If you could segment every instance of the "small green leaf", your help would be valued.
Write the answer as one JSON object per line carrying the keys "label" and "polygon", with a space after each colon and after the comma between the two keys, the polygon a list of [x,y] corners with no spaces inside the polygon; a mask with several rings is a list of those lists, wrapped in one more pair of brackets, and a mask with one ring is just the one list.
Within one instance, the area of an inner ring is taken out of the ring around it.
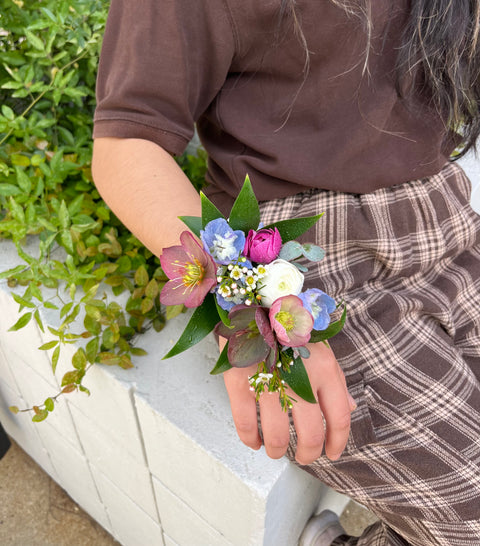
{"label": "small green leaf", "polygon": [[200,237],[200,232],[202,229],[202,220],[200,217],[186,216],[180,216],[179,219],[198,237]]}
{"label": "small green leaf", "polygon": [[94,338],[88,342],[85,348],[87,358],[89,362],[93,364],[96,360],[99,349],[99,339],[96,337]]}
{"label": "small green leaf", "polygon": [[142,265],[136,271],[134,276],[134,280],[137,286],[146,286],[149,281],[149,277],[146,268]]}
{"label": "small green leaf", "polygon": [[37,349],[41,350],[49,350],[58,345],[59,341],[60,340],[53,340],[51,341],[46,343],[42,345]]}
{"label": "small green leaf", "polygon": [[10,277],[13,277],[19,273],[23,272],[26,268],[24,265],[20,265],[0,273],[0,280],[3,279]]}
{"label": "small green leaf", "polygon": [[28,312],[21,317],[20,318],[8,331],[16,331],[26,326],[30,321],[32,317],[32,313]]}
{"label": "small green leaf", "polygon": [[323,212],[321,214],[310,217],[295,218],[276,222],[265,226],[265,228],[276,228],[279,230],[283,243],[293,240],[297,238],[309,229],[316,224],[316,222],[323,216]]}
{"label": "small green leaf", "polygon": [[74,368],[81,371],[85,369],[87,362],[87,357],[83,348],[79,348],[75,353],[72,358],[72,363]]}
{"label": "small green leaf", "polygon": [[219,211],[217,207],[205,196],[203,192],[200,192],[202,212],[202,225],[203,229],[210,221],[220,218],[224,218],[223,214]]}
{"label": "small green leaf", "polygon": [[219,319],[214,300],[213,294],[208,294],[202,305],[195,309],[190,320],[180,338],[171,350],[162,359],[169,358],[182,352],[195,345],[213,330]]}
{"label": "small green leaf", "polygon": [[156,280],[152,279],[148,283],[145,289],[145,295],[149,298],[153,299],[158,295],[159,291],[158,284]]}
{"label": "small green leaf", "polygon": [[216,297],[215,298],[215,302],[218,314],[221,320],[224,325],[230,328],[231,324],[230,320],[228,316],[228,311],[224,310],[218,303]]}
{"label": "small green leaf", "polygon": [[227,353],[228,351],[228,341],[224,347],[214,367],[210,372],[211,375],[215,375],[223,373],[232,367],[228,359]]}
{"label": "small green leaf", "polygon": [[50,412],[54,410],[54,403],[53,399],[49,397],[49,398],[46,399],[44,403],[46,410]]}
{"label": "small green leaf", "polygon": [[76,371],[70,371],[65,373],[62,379],[61,384],[62,387],[72,384],[76,383],[79,379],[80,375],[78,370],[74,370]]}
{"label": "small green leaf", "polygon": [[4,104],[1,107],[1,111],[3,115],[7,120],[12,121],[14,120],[15,116],[15,114],[13,110],[8,106]]}
{"label": "small green leaf", "polygon": [[52,369],[53,373],[55,373],[59,358],[60,352],[60,345],[58,345],[55,349],[52,356]]}
{"label": "small green leaf", "polygon": [[12,296],[16,303],[23,307],[34,308],[37,306],[23,297],[22,297],[17,294],[13,293]]}
{"label": "small green leaf", "polygon": [[58,212],[58,216],[61,228],[65,230],[70,226],[70,217],[69,213],[68,208],[64,200],[62,200]]}
{"label": "small green leaf", "polygon": [[37,308],[34,312],[34,318],[38,326],[42,332],[46,332],[45,331],[42,320],[41,319],[40,314],[38,309]]}
{"label": "small green leaf", "polygon": [[44,420],[48,417],[48,410],[44,409],[45,410],[41,410],[32,417],[32,421],[35,422],[40,422]]}
{"label": "small green leaf", "polygon": [[9,409],[12,413],[17,414],[18,414],[20,410],[19,409],[17,406],[10,406]]}
{"label": "small green leaf", "polygon": [[253,191],[248,175],[247,174],[245,181],[239,194],[233,205],[229,219],[229,224],[232,229],[237,230],[241,230],[247,234],[250,229],[257,230],[260,223],[260,214],[258,202]]}
{"label": "small green leaf", "polygon": [[184,304],[179,304],[181,305],[176,305],[166,306],[165,311],[165,315],[167,320],[170,320],[181,314],[184,308]]}
{"label": "small green leaf", "polygon": [[294,360],[294,364],[290,367],[289,372],[280,371],[280,375],[295,393],[308,402],[313,403],[317,403],[311,387],[309,378],[303,363],[302,359],[299,357]]}
{"label": "small green leaf", "polygon": [[135,356],[144,356],[148,355],[147,351],[138,347],[132,347],[131,349],[131,353]]}
{"label": "small green leaf", "polygon": [[44,50],[44,42],[29,30],[24,28],[25,35],[29,43],[36,49],[40,51]]}

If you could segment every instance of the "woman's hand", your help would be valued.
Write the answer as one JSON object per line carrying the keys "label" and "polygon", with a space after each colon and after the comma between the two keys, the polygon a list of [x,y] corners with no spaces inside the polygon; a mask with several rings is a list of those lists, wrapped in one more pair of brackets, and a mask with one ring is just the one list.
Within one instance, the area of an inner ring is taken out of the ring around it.
{"label": "woman's hand", "polygon": [[[298,401],[293,402],[292,413],[298,440],[296,454],[296,460],[303,465],[309,464],[321,456],[325,444],[325,453],[329,459],[334,460],[339,458],[347,443],[350,427],[350,414],[356,406],[346,387],[344,376],[331,349],[322,343],[308,344],[311,355],[304,363],[309,376],[312,389],[319,403],[314,404],[307,402],[293,392],[289,393]],[[246,368],[233,368],[224,373],[224,380],[230,400],[232,413],[238,435],[244,444],[255,450],[260,448],[262,444],[257,424],[255,393],[250,390],[248,378],[255,373],[257,365]],[[276,460],[285,454],[289,443],[289,423],[288,414],[282,410],[276,393],[263,393],[259,400],[261,423],[265,448],[268,455]],[[226,343],[222,338],[220,342],[221,348]]]}

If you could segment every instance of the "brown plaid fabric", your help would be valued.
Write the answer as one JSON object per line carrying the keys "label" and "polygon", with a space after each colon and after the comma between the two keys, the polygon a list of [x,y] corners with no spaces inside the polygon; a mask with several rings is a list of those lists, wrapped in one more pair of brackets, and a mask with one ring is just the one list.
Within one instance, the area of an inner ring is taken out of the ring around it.
{"label": "brown plaid fabric", "polygon": [[[339,301],[345,299],[348,309],[347,323],[341,334],[331,340],[332,347],[344,371],[350,391],[359,406],[352,415],[351,435],[345,452],[336,463],[322,457],[305,469],[333,488],[353,498],[377,514],[382,521],[367,529],[362,537],[337,539],[335,543],[366,546],[395,545],[432,545],[467,546],[480,545],[480,217],[469,207],[471,184],[458,166],[448,163],[439,175],[362,195],[313,190],[292,197],[261,204],[264,223],[287,218],[326,212],[307,239],[314,240],[326,250],[326,258],[307,273],[308,286],[318,286]],[[293,461],[295,444],[294,427],[288,455]]]}

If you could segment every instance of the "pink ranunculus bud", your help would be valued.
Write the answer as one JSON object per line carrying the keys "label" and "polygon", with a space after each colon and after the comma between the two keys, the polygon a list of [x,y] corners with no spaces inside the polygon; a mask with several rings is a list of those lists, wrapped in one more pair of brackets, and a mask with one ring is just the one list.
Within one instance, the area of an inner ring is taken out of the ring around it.
{"label": "pink ranunculus bud", "polygon": [[251,261],[259,263],[267,264],[276,259],[280,251],[282,244],[281,236],[277,228],[263,228],[256,231],[250,230],[246,238],[244,250],[244,255]]}

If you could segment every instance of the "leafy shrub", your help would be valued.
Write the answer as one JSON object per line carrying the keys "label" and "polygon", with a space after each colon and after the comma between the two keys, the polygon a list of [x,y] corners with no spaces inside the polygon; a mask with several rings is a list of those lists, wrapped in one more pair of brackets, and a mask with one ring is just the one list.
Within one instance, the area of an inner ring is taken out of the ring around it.
{"label": "leafy shrub", "polygon": [[[33,407],[33,421],[43,420],[54,407],[57,397],[64,393],[87,390],[82,383],[85,374],[94,363],[132,367],[131,356],[145,353],[133,345],[137,335],[151,326],[160,332],[166,320],[182,311],[182,307],[163,309],[159,301],[159,292],[166,280],[157,259],[119,222],[99,196],[91,177],[91,137],[96,69],[108,4],[105,0],[28,0],[5,0],[0,16],[0,237],[12,239],[24,264],[0,274],[12,287],[18,285],[26,288],[21,295],[13,294],[23,313],[12,329],[17,331],[34,319],[41,330],[45,330],[40,311],[45,308],[58,310],[62,324],[56,329],[48,327],[55,339],[43,345],[41,350],[53,350],[52,369],[54,374],[62,345],[86,340],[72,358],[72,369],[62,377],[62,391]],[[204,184],[205,156],[201,152],[198,157],[184,156],[178,161],[198,189]],[[38,237],[38,255],[27,255],[22,245],[28,235]],[[103,292],[106,284],[116,296],[126,291],[128,298],[124,309]],[[72,332],[72,324],[81,313],[85,315],[83,332]],[[42,285],[51,291],[39,290]]]}

